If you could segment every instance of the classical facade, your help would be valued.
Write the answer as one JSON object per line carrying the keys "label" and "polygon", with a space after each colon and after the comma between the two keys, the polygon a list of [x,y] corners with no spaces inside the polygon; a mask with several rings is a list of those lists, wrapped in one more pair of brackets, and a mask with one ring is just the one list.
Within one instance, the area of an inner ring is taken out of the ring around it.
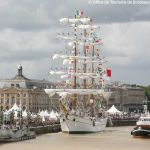
{"label": "classical facade", "polygon": [[[124,84],[120,85],[117,82],[116,85],[108,85],[106,88],[106,90],[113,92],[112,93],[109,99],[107,100],[102,97],[103,96],[95,96],[95,104],[98,104],[99,100],[101,101],[102,105],[103,105],[108,109],[113,105],[115,105],[120,111],[129,112],[139,112],[143,111],[143,104],[145,100],[145,92],[143,88],[136,86]],[[58,84],[56,84],[56,88],[62,88],[66,85],[64,84],[66,83],[62,82]],[[82,102],[81,105],[83,104]],[[98,86],[97,88],[99,88]]]}
{"label": "classical facade", "polygon": [[112,86],[111,89],[113,92],[111,96],[107,102],[107,107],[109,108],[114,104],[120,111],[129,112],[133,112],[137,111],[135,112],[142,111],[143,109],[143,104],[145,97],[145,92],[143,88],[137,87],[135,85],[135,87],[128,85],[121,85],[123,86],[113,88]]}
{"label": "classical facade", "polygon": [[[15,103],[23,109],[30,110],[28,111],[34,112],[38,112],[39,110],[43,110],[48,109],[46,110],[51,110],[54,104],[53,100],[49,98],[49,97],[44,91],[45,88],[50,88],[53,86],[54,86],[51,82],[44,80],[35,80],[26,78],[22,73],[22,69],[23,70],[21,65],[19,65],[18,68],[18,73],[14,78],[10,79],[8,79],[0,80],[0,108],[3,109],[8,109],[12,107],[14,103]],[[54,100],[57,101],[59,100]]]}

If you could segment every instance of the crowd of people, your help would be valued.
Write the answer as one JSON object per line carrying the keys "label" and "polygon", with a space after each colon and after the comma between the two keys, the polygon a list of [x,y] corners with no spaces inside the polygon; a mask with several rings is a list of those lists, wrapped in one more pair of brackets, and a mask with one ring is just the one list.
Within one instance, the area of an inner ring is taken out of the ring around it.
{"label": "crowd of people", "polygon": [[121,113],[123,114],[119,114],[115,113],[117,114],[108,114],[112,120],[133,120],[137,121],[139,119],[140,115],[141,114],[131,114],[133,113],[127,114],[125,114]]}

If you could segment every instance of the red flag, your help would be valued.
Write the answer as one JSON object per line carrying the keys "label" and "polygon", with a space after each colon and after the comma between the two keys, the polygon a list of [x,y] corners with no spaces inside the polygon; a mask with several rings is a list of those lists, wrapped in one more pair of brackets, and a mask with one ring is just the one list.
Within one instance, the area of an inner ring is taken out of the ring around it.
{"label": "red flag", "polygon": [[101,39],[99,39],[95,41],[97,44],[103,44]]}
{"label": "red flag", "polygon": [[109,69],[105,70],[107,71],[107,76],[110,77],[111,77],[111,70]]}
{"label": "red flag", "polygon": [[90,49],[90,45],[85,45],[84,48],[87,49],[85,50]]}
{"label": "red flag", "polygon": [[91,45],[84,45],[84,51],[85,49],[88,53],[89,49],[90,51],[92,47]]}

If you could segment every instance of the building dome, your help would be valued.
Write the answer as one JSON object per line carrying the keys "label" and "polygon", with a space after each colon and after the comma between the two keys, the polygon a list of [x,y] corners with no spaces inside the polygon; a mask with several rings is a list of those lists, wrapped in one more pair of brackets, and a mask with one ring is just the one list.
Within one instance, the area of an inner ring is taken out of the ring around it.
{"label": "building dome", "polygon": [[18,66],[18,75],[21,76],[22,76],[22,67],[20,63]]}
{"label": "building dome", "polygon": [[22,65],[20,63],[18,66],[18,69],[22,69]]}

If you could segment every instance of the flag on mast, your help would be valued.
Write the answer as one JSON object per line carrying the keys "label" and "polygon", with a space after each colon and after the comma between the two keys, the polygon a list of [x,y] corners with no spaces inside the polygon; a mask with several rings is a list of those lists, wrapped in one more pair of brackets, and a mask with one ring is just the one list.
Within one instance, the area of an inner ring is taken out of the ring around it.
{"label": "flag on mast", "polygon": [[83,16],[83,11],[79,10],[76,10],[76,15],[79,16]]}
{"label": "flag on mast", "polygon": [[92,46],[93,45],[87,44],[85,45],[84,46],[84,51],[85,49],[87,53],[88,52],[91,50]]}
{"label": "flag on mast", "polygon": [[110,77],[111,77],[111,71],[112,70],[108,69],[105,71],[107,72],[107,76]]}

